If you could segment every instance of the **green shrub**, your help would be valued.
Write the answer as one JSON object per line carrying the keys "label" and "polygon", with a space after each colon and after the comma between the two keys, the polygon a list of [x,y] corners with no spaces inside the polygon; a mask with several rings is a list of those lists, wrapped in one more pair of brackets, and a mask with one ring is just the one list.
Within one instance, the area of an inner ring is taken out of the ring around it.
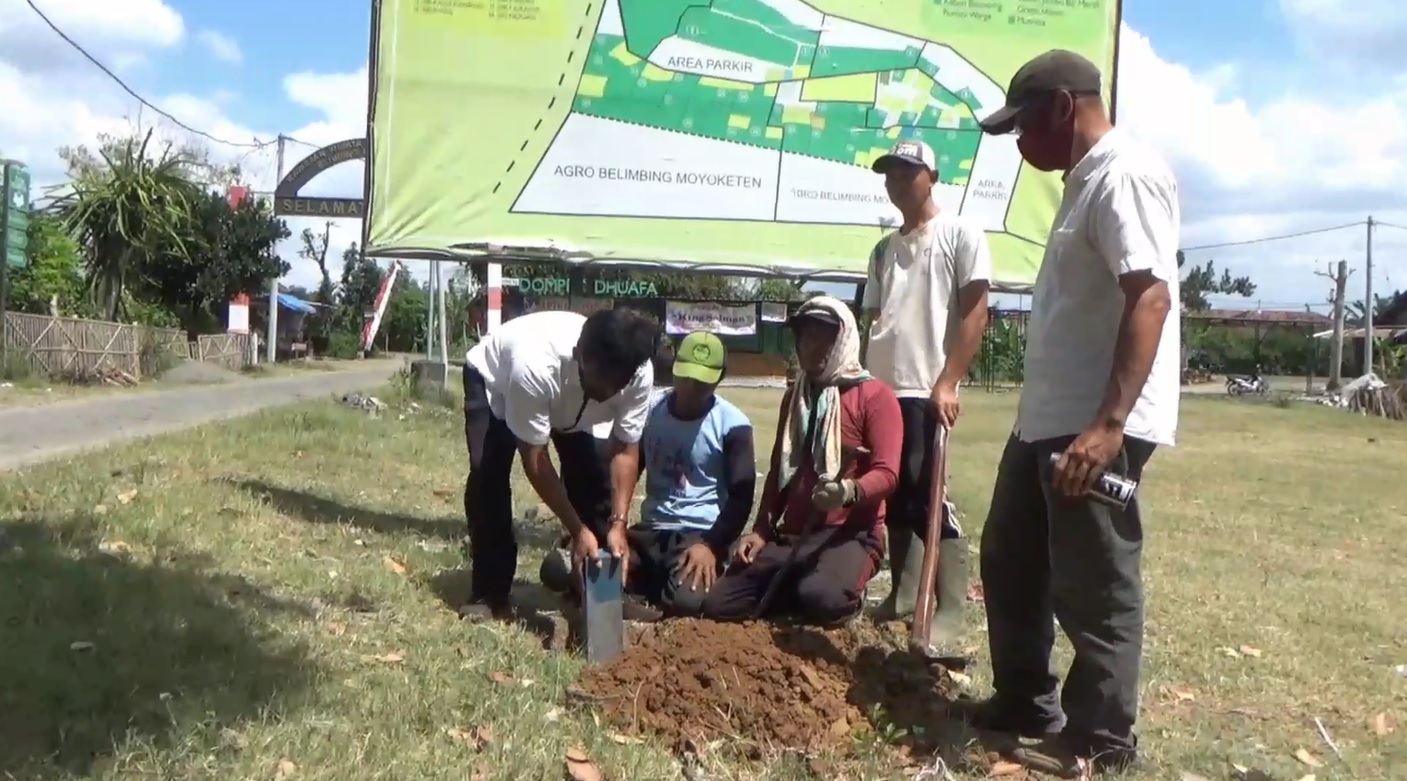
{"label": "green shrub", "polygon": [[328,337],[327,356],[335,359],[348,360],[358,358],[361,352],[359,335],[343,331],[335,331]]}

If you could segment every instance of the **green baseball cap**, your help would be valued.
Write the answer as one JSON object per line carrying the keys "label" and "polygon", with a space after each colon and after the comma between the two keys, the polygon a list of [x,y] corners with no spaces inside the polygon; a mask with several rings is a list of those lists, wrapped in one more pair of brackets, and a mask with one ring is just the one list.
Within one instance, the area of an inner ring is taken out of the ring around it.
{"label": "green baseball cap", "polygon": [[710,385],[720,382],[725,367],[726,349],[718,335],[705,331],[694,331],[685,336],[676,349],[673,370],[674,377],[689,379]]}

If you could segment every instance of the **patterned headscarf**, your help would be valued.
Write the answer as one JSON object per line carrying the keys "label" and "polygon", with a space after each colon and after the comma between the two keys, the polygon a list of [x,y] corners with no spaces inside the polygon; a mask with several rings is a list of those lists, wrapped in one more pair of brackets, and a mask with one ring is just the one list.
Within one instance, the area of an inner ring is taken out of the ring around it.
{"label": "patterned headscarf", "polygon": [[803,372],[796,381],[785,414],[780,465],[779,486],[786,488],[803,463],[813,391],[820,387],[816,400],[816,434],[812,442],[811,456],[817,474],[824,480],[837,479],[843,466],[839,399],[841,389],[873,379],[860,363],[860,333],[853,314],[844,302],[829,296],[819,296],[806,301],[793,316],[799,318],[814,310],[819,310],[832,316],[839,323],[839,331],[820,376],[814,381]]}

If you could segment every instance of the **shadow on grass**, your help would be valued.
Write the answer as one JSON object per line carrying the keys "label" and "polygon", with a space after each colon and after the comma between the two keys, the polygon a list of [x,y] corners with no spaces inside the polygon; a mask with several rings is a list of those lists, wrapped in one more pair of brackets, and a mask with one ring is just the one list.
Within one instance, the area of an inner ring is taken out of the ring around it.
{"label": "shadow on grass", "polygon": [[337,500],[310,492],[286,487],[260,480],[246,479],[229,479],[231,484],[255,497],[267,500],[281,513],[313,523],[328,524],[347,524],[365,530],[383,534],[402,534],[407,532],[447,540],[458,541],[464,534],[463,520],[455,517],[428,518],[402,513],[389,513],[345,504]]}
{"label": "shadow on grass", "polygon": [[[465,524],[461,516],[429,518],[403,513],[389,513],[345,504],[339,501],[307,491],[289,488],[261,480],[228,478],[229,483],[255,497],[267,500],[281,513],[300,518],[311,523],[330,524],[347,524],[365,530],[388,535],[410,532],[425,537],[432,537],[460,543],[465,536]],[[521,547],[544,549],[557,545],[562,532],[559,526],[520,519],[514,523],[515,535]]]}
{"label": "shadow on grass", "polygon": [[211,577],[206,560],[175,556],[148,564],[125,552],[102,550],[90,531],[95,519],[77,517],[55,521],[0,524],[0,622],[0,777],[33,779],[81,776],[102,772],[121,751],[181,747],[199,753],[220,751],[222,731],[296,707],[294,701],[313,681],[317,673],[301,647],[284,643],[265,626],[263,616],[308,608],[273,597],[244,579]]}
{"label": "shadow on grass", "polygon": [[[516,611],[515,622],[542,639],[544,650],[562,650],[568,643],[568,621],[562,597],[545,588],[540,584],[517,579],[512,587]],[[451,611],[457,614],[471,596],[471,571],[463,568],[444,570],[434,575],[419,578],[420,584],[429,590]]]}
{"label": "shadow on grass", "polygon": [[851,683],[846,694],[847,701],[865,714],[876,734],[889,742],[906,746],[913,757],[939,755],[946,766],[957,772],[977,765],[970,751],[978,746],[989,747],[961,714],[966,702],[953,697],[953,686],[935,666],[909,652],[873,644],[863,644],[849,654],[823,632],[811,628],[790,626],[776,628],[773,639],[782,650],[844,671]]}

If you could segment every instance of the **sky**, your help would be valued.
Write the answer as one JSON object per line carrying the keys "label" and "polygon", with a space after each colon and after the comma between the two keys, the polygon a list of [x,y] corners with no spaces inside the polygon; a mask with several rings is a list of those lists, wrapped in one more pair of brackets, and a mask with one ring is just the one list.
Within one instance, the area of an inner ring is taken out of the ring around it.
{"label": "sky", "polygon": [[[1161,150],[1179,176],[1183,202],[1183,245],[1191,262],[1209,261],[1251,278],[1260,288],[1252,299],[1215,299],[1220,307],[1326,310],[1330,281],[1316,274],[1342,258],[1350,264],[1350,299],[1363,297],[1368,216],[1386,224],[1372,234],[1375,292],[1407,288],[1407,45],[1407,4],[1380,0],[1125,0],[1117,84],[1117,122]],[[320,145],[365,135],[370,2],[339,0],[245,0],[234,4],[199,0],[34,0],[56,24],[145,98],[189,126],[236,146],[206,141],[216,159],[238,162],[255,190],[272,190],[276,169],[274,147],[248,148],[282,133],[299,141],[288,146],[287,168]],[[24,0],[0,0],[0,155],[25,161],[38,185],[63,181],[58,146],[93,143],[98,135],[154,126],[170,138],[184,134],[131,96],[43,25]],[[303,195],[360,196],[362,165],[344,162],[308,185]],[[285,283],[312,286],[318,275],[291,242],[280,253],[294,266]],[[344,219],[334,224],[333,256],[359,236],[360,223]],[[1341,226],[1352,226],[1279,241],[1255,242],[1259,238]],[[295,236],[316,221],[288,220]]]}

